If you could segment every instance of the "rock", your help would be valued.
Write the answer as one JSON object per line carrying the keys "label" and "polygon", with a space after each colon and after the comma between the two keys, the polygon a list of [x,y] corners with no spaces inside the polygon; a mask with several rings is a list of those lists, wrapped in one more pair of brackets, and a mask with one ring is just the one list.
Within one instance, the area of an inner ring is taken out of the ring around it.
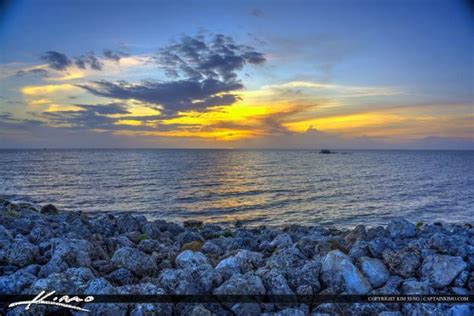
{"label": "rock", "polygon": [[185,231],[177,236],[176,239],[180,247],[185,244],[188,243],[196,241],[203,242],[204,242],[204,238],[198,233],[191,231]]}
{"label": "rock", "polygon": [[288,308],[273,314],[276,316],[305,316],[305,313],[301,310],[293,308]]}
{"label": "rock", "polygon": [[280,249],[290,247],[294,244],[293,243],[291,236],[288,234],[284,233],[276,236],[270,243],[270,247]]}
{"label": "rock", "polygon": [[422,282],[415,279],[408,279],[404,281],[403,281],[401,286],[402,290],[402,294],[407,295],[426,295],[433,294],[433,290],[430,286],[428,282],[424,281]]}
{"label": "rock", "polygon": [[262,254],[255,252],[247,250],[240,250],[235,256],[224,259],[217,264],[216,270],[220,272],[224,275],[228,277],[235,273],[245,273],[250,271],[255,270],[263,265],[263,258]]}
{"label": "rock", "polygon": [[353,245],[348,254],[354,262],[358,259],[362,257],[368,257],[370,253],[369,246],[368,242],[364,241],[356,241]]}
{"label": "rock", "polygon": [[42,277],[46,277],[52,273],[62,272],[71,267],[91,267],[91,262],[90,253],[93,253],[93,247],[91,243],[85,240],[58,238],[51,239],[51,258],[47,264],[41,268],[40,275]]}
{"label": "rock", "polygon": [[203,222],[198,220],[187,220],[183,222],[183,226],[186,228],[201,228],[203,226]]}
{"label": "rock", "polygon": [[196,305],[192,310],[190,314],[192,316],[212,316],[212,312],[207,309],[201,305]]}
{"label": "rock", "polygon": [[466,284],[469,278],[469,272],[466,270],[464,270],[455,278],[453,284],[458,287],[464,287]]}
{"label": "rock", "polygon": [[4,241],[11,242],[13,241],[13,237],[10,231],[7,229],[2,225],[0,225],[0,241]]}
{"label": "rock", "polygon": [[239,274],[234,274],[230,279],[225,282],[220,286],[214,290],[214,295],[262,295],[266,294],[266,290],[260,277],[253,273],[254,272],[250,272],[243,275]]}
{"label": "rock", "polygon": [[141,231],[141,224],[139,220],[134,216],[130,214],[126,214],[124,215],[120,215],[116,217],[116,224],[118,232],[122,234],[128,232],[137,231],[137,232]]}
{"label": "rock", "polygon": [[474,313],[474,312],[470,307],[469,305],[465,304],[456,304],[449,309],[448,314],[448,315],[453,316],[472,316]]}
{"label": "rock", "polygon": [[204,264],[210,264],[210,263],[208,259],[205,255],[200,252],[194,252],[190,250],[186,250],[179,254],[176,258],[176,265],[180,268],[192,267]]}
{"label": "rock", "polygon": [[212,241],[206,241],[203,245],[200,251],[207,255],[218,256],[219,256],[225,253],[224,252],[222,248]]}
{"label": "rock", "polygon": [[398,295],[400,294],[399,287],[403,280],[401,277],[397,276],[391,276],[387,281],[384,286],[380,287],[380,288],[373,290],[372,294],[379,295]]}
{"label": "rock", "polygon": [[425,258],[422,265],[421,269],[421,273],[422,277],[428,280],[433,287],[437,288],[441,288],[449,285],[456,277],[460,273],[467,268],[467,263],[463,261],[462,257],[455,257],[443,255],[432,255]]}
{"label": "rock", "polygon": [[134,276],[132,272],[128,270],[123,268],[120,268],[116,270],[107,275],[107,280],[111,282],[116,285],[121,286],[126,285],[133,284],[138,282],[138,279]]}
{"label": "rock", "polygon": [[382,255],[384,263],[388,266],[389,270],[394,274],[400,275],[401,277],[406,278],[413,277],[415,274],[417,269],[420,265],[421,258],[419,254],[415,251],[411,249],[406,248],[399,250],[385,250]]}
{"label": "rock", "polygon": [[40,213],[45,214],[58,214],[59,212],[57,208],[53,205],[51,204],[47,204],[42,207]]}
{"label": "rock", "polygon": [[14,273],[9,275],[5,275],[0,277],[0,294],[20,294],[26,289],[30,287],[30,285],[36,281],[36,276],[23,270],[19,270]]}
{"label": "rock", "polygon": [[467,283],[467,288],[472,291],[474,291],[474,272],[471,272],[470,276]]}
{"label": "rock", "polygon": [[182,245],[181,250],[181,251],[190,250],[196,252],[200,251],[203,245],[203,242],[199,241],[192,241],[194,242],[187,243]]}
{"label": "rock", "polygon": [[285,278],[276,270],[266,270],[262,276],[262,280],[268,294],[273,295],[293,295],[294,293],[289,286]]}
{"label": "rock", "polygon": [[127,269],[131,271],[135,274],[140,277],[151,276],[155,274],[157,270],[156,264],[152,257],[134,248],[126,247],[116,250],[111,260],[112,264],[119,268],[123,268]]}
{"label": "rock", "polygon": [[297,267],[302,265],[307,258],[300,252],[298,248],[294,247],[286,248],[278,250],[267,260],[267,266],[271,269],[276,269],[282,271],[286,271],[289,269]]}
{"label": "rock", "polygon": [[31,294],[36,294],[44,290],[53,290],[59,293],[76,294],[81,294],[86,287],[89,281],[94,279],[95,277],[92,271],[88,268],[81,267],[83,268],[70,268],[65,271],[61,273],[54,273],[50,275],[46,278],[36,280],[32,286],[30,290]]}
{"label": "rock", "polygon": [[203,265],[188,267],[184,269],[166,269],[161,272],[158,281],[161,286],[169,293],[186,295],[210,293],[213,288],[222,283],[222,276],[212,268],[212,266],[204,264]]}
{"label": "rock", "polygon": [[340,251],[338,250],[333,250],[327,254],[322,263],[321,274],[322,281],[327,287],[332,288],[339,292],[343,291],[348,294],[367,294],[372,289],[370,284],[360,271],[352,263],[349,257]]}
{"label": "rock", "polygon": [[358,225],[344,237],[345,241],[349,243],[349,244],[353,244],[358,241],[362,241],[366,240],[367,236],[367,232],[365,226],[363,225]]}
{"label": "rock", "polygon": [[398,311],[383,311],[379,313],[378,316],[402,316],[402,313]]}
{"label": "rock", "polygon": [[306,263],[302,266],[297,269],[291,269],[287,271],[286,275],[289,285],[294,291],[303,286],[309,286],[314,294],[318,293],[321,289],[321,285],[319,281],[319,276],[321,268],[321,263],[313,260]]}
{"label": "rock", "polygon": [[160,246],[160,242],[150,239],[143,239],[145,240],[141,240],[138,245],[138,249],[146,253],[151,254],[153,251],[158,250]]}
{"label": "rock", "polygon": [[233,305],[231,309],[234,314],[237,315],[259,316],[261,312],[261,309],[258,303],[238,303],[234,305]]}
{"label": "rock", "polygon": [[388,249],[394,249],[395,247],[395,243],[391,240],[387,238],[381,237],[380,238],[376,238],[368,242],[368,247],[370,252],[373,257],[377,258],[381,258],[383,252]]}
{"label": "rock", "polygon": [[31,243],[23,241],[15,241],[9,245],[6,251],[6,261],[11,264],[15,265],[19,267],[24,267],[35,262],[35,260],[39,255],[39,248]]}
{"label": "rock", "polygon": [[390,275],[388,270],[381,260],[367,257],[361,257],[358,262],[358,265],[362,273],[363,273],[374,288],[377,288],[385,284],[385,282],[389,279]]}
{"label": "rock", "polygon": [[387,229],[389,233],[392,238],[403,238],[412,237],[416,236],[416,226],[413,224],[404,219],[397,219],[393,220],[388,224]]}

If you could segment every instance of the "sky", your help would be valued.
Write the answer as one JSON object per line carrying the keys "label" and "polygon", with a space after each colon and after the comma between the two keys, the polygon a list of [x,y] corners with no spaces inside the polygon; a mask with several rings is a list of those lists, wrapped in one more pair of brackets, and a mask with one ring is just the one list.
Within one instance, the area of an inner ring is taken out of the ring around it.
{"label": "sky", "polygon": [[473,8],[468,1],[429,0],[293,1],[158,1],[90,0],[53,1],[43,0],[15,1],[1,1],[0,12],[0,148],[311,148],[390,149],[474,149],[474,120]]}

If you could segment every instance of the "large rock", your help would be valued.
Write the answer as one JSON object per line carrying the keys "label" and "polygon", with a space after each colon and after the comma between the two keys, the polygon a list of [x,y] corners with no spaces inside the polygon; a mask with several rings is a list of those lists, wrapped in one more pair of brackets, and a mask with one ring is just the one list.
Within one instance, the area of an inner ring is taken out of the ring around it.
{"label": "large rock", "polygon": [[213,269],[210,265],[205,264],[197,266],[189,267],[182,269],[166,269],[161,272],[158,281],[161,286],[169,293],[181,295],[205,294],[210,293],[213,288],[221,284],[222,278],[220,274]]}
{"label": "large rock", "polygon": [[214,290],[214,295],[262,295],[266,294],[266,290],[260,277],[253,273],[254,272],[250,272],[243,275],[239,274],[234,274],[230,279],[225,282],[220,286]]}
{"label": "large rock", "polygon": [[389,279],[390,275],[389,271],[381,260],[367,257],[361,257],[358,262],[358,265],[363,274],[367,277],[368,280],[375,289],[385,284],[385,282]]}
{"label": "large rock", "polygon": [[322,263],[321,274],[322,281],[328,288],[332,288],[337,292],[344,292],[348,294],[367,294],[372,288],[369,282],[351,261],[350,257],[338,250],[333,250],[327,254]]}
{"label": "large rock", "polygon": [[284,276],[280,274],[277,270],[267,270],[262,273],[262,278],[263,282],[268,294],[277,295],[290,295],[294,294],[294,293],[289,286]]}
{"label": "large rock", "polygon": [[423,260],[421,271],[422,277],[428,280],[433,287],[437,288],[441,288],[449,285],[456,277],[460,273],[467,268],[467,263],[463,261],[462,257],[455,257],[443,255],[430,255]]}
{"label": "large rock", "polygon": [[267,260],[267,266],[271,269],[276,269],[284,272],[290,269],[295,268],[304,264],[304,261],[308,259],[303,255],[299,249],[295,247],[289,247],[291,248],[286,248],[278,250]]}
{"label": "large rock", "polygon": [[134,248],[126,247],[117,250],[114,254],[111,261],[113,265],[119,268],[123,268],[127,269],[131,271],[135,274],[140,277],[151,276],[155,274],[157,270],[156,264],[152,257]]}
{"label": "large rock", "polygon": [[262,266],[264,262],[262,254],[255,252],[247,250],[240,250],[235,256],[229,257],[220,261],[216,267],[216,270],[220,272],[224,275],[229,277],[235,273],[245,273],[256,269]]}
{"label": "large rock", "polygon": [[308,262],[307,262],[302,266],[297,269],[291,269],[287,272],[286,276],[289,284],[291,288],[296,292],[298,288],[305,287],[310,287],[312,292],[311,294],[317,294],[321,289],[321,285],[319,281],[319,276],[321,268],[321,263],[317,261],[313,260]]}
{"label": "large rock", "polygon": [[65,293],[70,295],[74,294],[78,294],[82,293],[87,286],[88,282],[94,279],[95,277],[93,273],[90,269],[86,268],[71,268],[61,273],[54,273],[45,278],[36,280],[32,286],[30,290],[31,294],[36,294],[43,290],[47,290],[51,291],[54,290],[59,293]]}
{"label": "large rock", "polygon": [[408,279],[402,282],[402,293],[405,295],[426,295],[433,294],[433,290],[432,289],[427,281],[418,281],[415,279]]}
{"label": "large rock", "polygon": [[14,273],[9,275],[5,275],[0,277],[0,294],[20,294],[23,290],[28,289],[30,285],[36,281],[36,276],[24,270],[19,270]]}
{"label": "large rock", "polygon": [[205,264],[210,264],[208,259],[205,255],[200,252],[194,252],[190,250],[186,250],[179,254],[176,258],[176,265],[180,268],[193,267]]}
{"label": "large rock", "polygon": [[421,258],[418,252],[412,249],[405,248],[400,250],[388,250],[383,251],[382,255],[384,263],[388,266],[389,270],[394,274],[400,275],[401,277],[406,278],[415,276],[416,270],[420,266]]}
{"label": "large rock", "polygon": [[416,236],[416,226],[413,224],[404,219],[397,219],[393,220],[388,224],[387,229],[389,233],[392,238],[401,238],[412,237]]}
{"label": "large rock", "polygon": [[9,245],[6,251],[6,259],[8,263],[15,265],[19,267],[23,267],[28,265],[34,263],[39,254],[39,250],[37,246],[25,241],[15,241]]}

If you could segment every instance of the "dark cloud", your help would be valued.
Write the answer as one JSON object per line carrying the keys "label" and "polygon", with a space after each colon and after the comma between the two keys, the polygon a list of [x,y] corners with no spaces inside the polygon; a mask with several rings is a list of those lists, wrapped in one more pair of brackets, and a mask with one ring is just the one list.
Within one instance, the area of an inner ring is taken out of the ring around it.
{"label": "dark cloud", "polygon": [[39,126],[43,125],[43,122],[38,120],[28,119],[23,119],[14,117],[11,113],[7,112],[1,112],[0,115],[0,130],[20,129],[25,130],[30,128]]}
{"label": "dark cloud", "polygon": [[256,17],[260,17],[264,16],[264,12],[260,9],[254,9],[251,11],[251,15]]}
{"label": "dark cloud", "polygon": [[49,64],[47,65],[52,69],[61,71],[65,70],[69,67],[75,65],[79,68],[83,69],[90,68],[98,71],[102,70],[103,65],[97,57],[95,57],[93,53],[89,53],[78,57],[71,58],[64,54],[54,51],[48,51],[40,58]]}
{"label": "dark cloud", "polygon": [[221,34],[207,37],[200,35],[193,37],[184,35],[179,41],[160,50],[156,58],[159,65],[164,69],[166,74],[172,80],[158,82],[146,81],[139,84],[132,84],[122,81],[118,82],[100,81],[78,86],[97,96],[126,100],[131,99],[153,104],[160,109],[164,116],[174,116],[177,112],[190,110],[201,111],[213,106],[234,104],[239,99],[237,95],[231,92],[244,88],[242,82],[238,80],[237,71],[241,70],[246,64],[261,64],[265,62],[265,57],[262,53],[249,46],[236,44],[232,38]]}
{"label": "dark cloud", "polygon": [[64,70],[66,69],[73,64],[72,60],[70,59],[64,54],[54,51],[47,51],[42,57],[41,55],[41,59],[47,62],[50,68],[57,70]]}
{"label": "dark cloud", "polygon": [[100,129],[106,129],[111,130],[116,129],[116,125],[114,124],[119,118],[111,117],[107,115],[120,114],[129,114],[125,104],[117,103],[108,103],[110,104],[96,105],[75,105],[83,110],[76,111],[45,112],[41,113],[41,117],[45,118],[50,124],[58,126],[67,126],[73,128]]}
{"label": "dark cloud", "polygon": [[168,75],[174,77],[183,77],[200,80],[210,78],[225,81],[237,80],[236,71],[242,69],[245,64],[261,64],[265,62],[264,54],[256,50],[251,46],[236,44],[231,37],[221,34],[217,34],[209,38],[199,35],[194,37],[188,36],[184,36],[176,43],[161,49],[158,55],[158,60],[160,64],[165,70]]}
{"label": "dark cloud", "polygon": [[92,84],[86,85],[77,85],[98,96],[107,97],[118,99],[133,99],[148,103],[159,104],[164,115],[169,116],[173,115],[179,111],[190,110],[203,110],[211,106],[232,104],[238,100],[237,96],[228,92],[237,90],[243,87],[241,83],[237,82],[224,82],[213,79],[199,80],[182,80],[166,82],[144,82],[140,84],[129,84],[125,82],[120,82],[114,83],[106,81],[97,81]]}
{"label": "dark cloud", "polygon": [[15,74],[18,76],[35,75],[33,76],[47,77],[48,75],[48,71],[45,69],[33,69],[29,70],[20,70]]}
{"label": "dark cloud", "polygon": [[121,51],[114,51],[107,49],[106,48],[103,52],[104,57],[108,59],[113,60],[117,62],[119,62],[121,58],[129,56],[130,55]]}
{"label": "dark cloud", "polygon": [[77,67],[83,69],[87,69],[85,68],[90,67],[91,69],[98,70],[98,71],[102,70],[103,64],[103,63],[98,60],[92,53],[89,53],[89,54],[74,58],[74,62]]}

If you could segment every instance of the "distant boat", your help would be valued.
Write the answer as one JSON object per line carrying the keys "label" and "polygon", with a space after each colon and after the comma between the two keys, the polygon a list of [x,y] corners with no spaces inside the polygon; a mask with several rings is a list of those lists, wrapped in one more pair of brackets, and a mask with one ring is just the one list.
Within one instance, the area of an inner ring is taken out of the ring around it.
{"label": "distant boat", "polygon": [[323,149],[318,153],[323,154],[331,154],[332,152],[330,150],[326,149]]}

